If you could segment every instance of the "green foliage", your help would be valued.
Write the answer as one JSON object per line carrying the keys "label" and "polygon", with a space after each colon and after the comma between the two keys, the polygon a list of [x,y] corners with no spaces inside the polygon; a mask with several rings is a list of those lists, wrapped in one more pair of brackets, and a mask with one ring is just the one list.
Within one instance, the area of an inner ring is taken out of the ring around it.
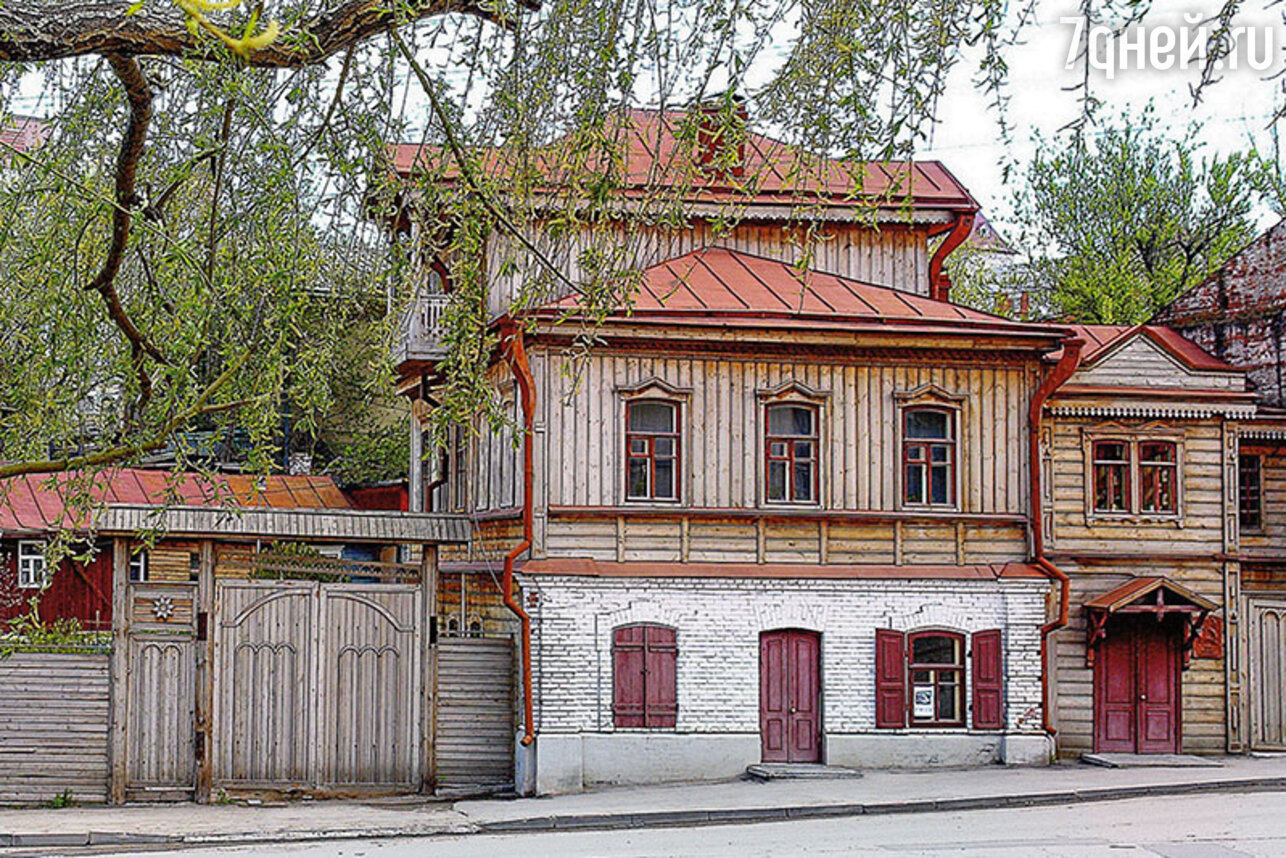
{"label": "green foliage", "polygon": [[29,611],[9,620],[6,631],[0,635],[0,660],[19,652],[74,653],[89,651],[104,651],[111,648],[111,633],[86,632],[76,618],[61,618],[51,622],[42,620],[39,614],[39,597],[33,597],[29,602]]}
{"label": "green foliage", "polygon": [[1111,122],[1054,140],[1042,140],[1016,207],[1031,233],[1024,238],[1028,248],[1049,253],[1035,263],[1036,278],[1048,284],[1048,299],[1055,313],[1065,320],[1088,323],[1129,324],[1144,322],[1181,293],[1199,283],[1251,239],[1257,227],[1252,216],[1262,188],[1264,166],[1256,153],[1202,158],[1194,138],[1199,128],[1192,126],[1177,138],[1163,128],[1151,108],[1138,116],[1123,115]]}
{"label": "green foliage", "polygon": [[74,802],[73,791],[68,788],[57,794],[47,802],[45,806],[51,809],[62,809],[74,806]]}

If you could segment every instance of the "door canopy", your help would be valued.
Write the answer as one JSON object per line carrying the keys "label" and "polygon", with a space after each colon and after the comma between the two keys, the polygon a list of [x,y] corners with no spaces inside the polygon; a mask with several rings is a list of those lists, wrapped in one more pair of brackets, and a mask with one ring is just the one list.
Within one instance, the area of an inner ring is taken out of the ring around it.
{"label": "door canopy", "polygon": [[1087,666],[1093,666],[1097,645],[1108,636],[1108,620],[1115,615],[1154,619],[1159,623],[1174,615],[1182,618],[1184,631],[1182,648],[1185,668],[1190,660],[1192,648],[1209,614],[1218,608],[1213,602],[1164,577],[1137,577],[1114,589],[1098,596],[1085,603],[1087,615]]}

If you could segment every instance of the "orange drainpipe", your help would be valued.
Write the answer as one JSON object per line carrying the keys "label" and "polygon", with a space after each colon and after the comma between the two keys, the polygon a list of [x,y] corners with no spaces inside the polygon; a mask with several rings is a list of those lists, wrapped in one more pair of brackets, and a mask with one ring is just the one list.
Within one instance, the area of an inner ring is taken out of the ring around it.
{"label": "orange drainpipe", "polygon": [[1048,637],[1050,633],[1065,626],[1068,622],[1070,594],[1070,581],[1067,575],[1052,564],[1044,555],[1044,539],[1041,494],[1040,428],[1044,404],[1053,393],[1075,373],[1080,364],[1084,340],[1070,336],[1062,339],[1063,353],[1057,365],[1038,387],[1032,398],[1029,411],[1029,458],[1032,519],[1031,523],[1034,564],[1048,576],[1059,583],[1059,607],[1058,616],[1041,627],[1040,657],[1041,663],[1043,728],[1051,736],[1057,732],[1051,724],[1048,689]]}
{"label": "orange drainpipe", "polygon": [[951,283],[944,271],[945,259],[965,241],[972,231],[975,219],[975,212],[961,212],[956,215],[949,233],[934,253],[929,265],[929,286],[931,299],[948,302]]}
{"label": "orange drainpipe", "polygon": [[534,381],[525,349],[522,329],[509,322],[503,331],[511,346],[509,361],[520,394],[524,427],[523,452],[524,469],[522,522],[523,538],[505,555],[502,584],[504,604],[521,621],[523,711],[524,715],[524,733],[521,743],[525,746],[530,746],[534,739],[531,642],[531,617],[513,596],[514,563],[519,556],[531,547],[533,538],[533,433],[535,406]]}

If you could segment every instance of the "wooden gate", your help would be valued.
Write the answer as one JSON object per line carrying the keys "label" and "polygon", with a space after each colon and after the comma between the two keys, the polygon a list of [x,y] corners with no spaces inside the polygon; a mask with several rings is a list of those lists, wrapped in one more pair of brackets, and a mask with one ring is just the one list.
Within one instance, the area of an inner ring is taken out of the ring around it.
{"label": "wooden gate", "polygon": [[132,801],[192,799],[194,793],[196,772],[195,719],[197,682],[196,671],[196,585],[187,583],[130,583],[124,606],[127,618],[123,626],[125,645],[124,696],[124,758],[125,798]]}
{"label": "wooden gate", "polygon": [[1257,750],[1286,750],[1286,599],[1256,599],[1249,600],[1250,674],[1250,698],[1251,746]]}
{"label": "wooden gate", "polygon": [[421,780],[420,751],[421,732],[420,595],[419,585],[253,581],[218,581],[216,597],[213,780],[217,787],[241,789],[389,792],[418,789]]}
{"label": "wooden gate", "polygon": [[448,790],[513,786],[514,778],[515,713],[514,708],[514,652],[510,638],[443,637],[437,645],[437,689],[435,747],[436,789]]}

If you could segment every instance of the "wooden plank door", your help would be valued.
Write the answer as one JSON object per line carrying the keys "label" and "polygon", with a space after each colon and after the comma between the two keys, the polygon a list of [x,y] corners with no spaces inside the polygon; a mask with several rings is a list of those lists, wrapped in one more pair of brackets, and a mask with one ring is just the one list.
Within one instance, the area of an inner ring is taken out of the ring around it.
{"label": "wooden plank door", "polygon": [[1143,754],[1178,752],[1179,722],[1179,662],[1178,643],[1172,626],[1149,619],[1136,622],[1136,680],[1138,689],[1137,752]]}
{"label": "wooden plank door", "polygon": [[762,758],[764,762],[786,762],[815,763],[821,761],[820,736],[820,637],[815,633],[797,630],[782,630],[761,634],[761,678],[760,711]]}
{"label": "wooden plank door", "polygon": [[1250,693],[1251,747],[1256,750],[1286,751],[1286,600],[1251,599],[1249,607],[1250,631]]}

